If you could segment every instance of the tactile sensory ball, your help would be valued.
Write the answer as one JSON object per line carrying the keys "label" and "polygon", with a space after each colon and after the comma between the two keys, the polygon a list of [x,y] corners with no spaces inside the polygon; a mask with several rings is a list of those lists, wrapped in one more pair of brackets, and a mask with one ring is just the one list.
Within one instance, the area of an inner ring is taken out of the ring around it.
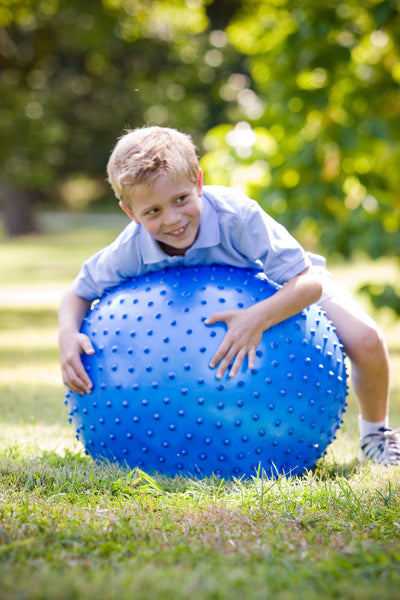
{"label": "tactile sensory ball", "polygon": [[110,291],[89,312],[81,330],[89,336],[96,350],[95,355],[82,357],[94,387],[91,394],[82,396],[68,392],[66,401],[78,438],[94,458],[104,458],[151,472],[192,475],[216,475],[226,478],[252,476],[260,467],[268,473],[298,473],[313,466],[334,438],[346,406],[347,378],[342,347],[331,324],[321,309],[314,305],[265,332],[257,351],[255,368],[249,371],[246,360],[238,374],[233,379],[226,373],[220,381],[209,364],[223,338],[227,326],[222,322],[208,327],[203,321],[213,313],[230,309],[244,309],[276,292],[276,288],[254,271],[222,266],[198,266],[167,269],[141,276]]}

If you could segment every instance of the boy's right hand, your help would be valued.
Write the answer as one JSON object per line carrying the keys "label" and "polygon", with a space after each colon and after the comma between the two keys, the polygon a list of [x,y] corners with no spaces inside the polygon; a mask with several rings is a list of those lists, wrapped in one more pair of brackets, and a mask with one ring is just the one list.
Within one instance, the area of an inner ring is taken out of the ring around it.
{"label": "boy's right hand", "polygon": [[94,354],[95,351],[89,339],[85,334],[78,333],[74,335],[60,335],[59,341],[60,353],[60,360],[63,382],[72,392],[76,392],[82,394],[91,392],[93,385],[81,361],[81,354],[84,353],[89,355]]}

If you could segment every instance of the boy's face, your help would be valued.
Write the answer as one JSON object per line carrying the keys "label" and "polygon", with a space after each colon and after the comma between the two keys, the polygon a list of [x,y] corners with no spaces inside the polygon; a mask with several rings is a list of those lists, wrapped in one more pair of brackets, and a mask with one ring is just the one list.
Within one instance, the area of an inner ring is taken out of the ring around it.
{"label": "boy's face", "polygon": [[194,243],[198,235],[201,215],[202,173],[200,169],[196,185],[190,181],[183,175],[172,176],[167,174],[161,174],[152,184],[145,184],[135,185],[130,193],[127,203],[120,202],[121,207],[127,215],[137,223],[142,225],[153,238],[157,241],[164,251],[171,255],[183,255]]}

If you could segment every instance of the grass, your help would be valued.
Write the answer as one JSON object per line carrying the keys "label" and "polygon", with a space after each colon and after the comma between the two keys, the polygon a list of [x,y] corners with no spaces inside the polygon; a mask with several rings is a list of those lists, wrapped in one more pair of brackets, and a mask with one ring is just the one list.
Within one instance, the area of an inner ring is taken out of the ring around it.
{"label": "grass", "polygon": [[[57,304],[62,290],[69,282],[84,258],[113,238],[113,232],[90,228],[0,242],[0,583],[0,599],[128,599],[255,600],[271,597],[280,600],[333,598],[397,599],[400,582],[400,467],[385,468],[357,463],[357,412],[353,396],[337,439],[315,469],[301,477],[268,479],[262,473],[249,480],[222,481],[215,478],[201,480],[179,477],[149,476],[138,470],[127,470],[113,464],[99,465],[84,455],[67,420],[58,363],[56,321]],[[355,264],[335,265],[335,274],[355,290],[359,282],[394,280],[398,275],[396,263],[387,259],[371,263],[362,259]],[[375,314],[388,338],[392,371],[391,422],[400,424],[400,324],[390,312]]]}

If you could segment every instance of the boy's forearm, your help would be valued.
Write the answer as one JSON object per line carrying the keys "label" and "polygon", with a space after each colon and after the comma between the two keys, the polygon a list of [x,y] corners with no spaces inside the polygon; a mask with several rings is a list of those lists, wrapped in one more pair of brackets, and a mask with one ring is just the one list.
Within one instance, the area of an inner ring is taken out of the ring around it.
{"label": "boy's forearm", "polygon": [[322,285],[318,277],[314,275],[310,268],[299,275],[290,280],[271,297],[256,304],[252,307],[257,314],[264,331],[275,325],[296,314],[319,299],[322,293]]}
{"label": "boy's forearm", "polygon": [[60,304],[59,311],[59,329],[60,333],[64,331],[79,331],[83,320],[91,304],[89,301],[76,295],[71,285],[65,293]]}
{"label": "boy's forearm", "polygon": [[88,337],[80,332],[82,321],[87,311],[90,306],[90,302],[76,295],[72,286],[70,286],[65,293],[60,304],[59,315],[59,336],[60,362],[63,381],[67,388],[74,392],[81,393],[90,393],[92,387],[92,383],[89,378],[82,363],[81,358],[82,353],[89,354],[93,354],[95,351]]}

